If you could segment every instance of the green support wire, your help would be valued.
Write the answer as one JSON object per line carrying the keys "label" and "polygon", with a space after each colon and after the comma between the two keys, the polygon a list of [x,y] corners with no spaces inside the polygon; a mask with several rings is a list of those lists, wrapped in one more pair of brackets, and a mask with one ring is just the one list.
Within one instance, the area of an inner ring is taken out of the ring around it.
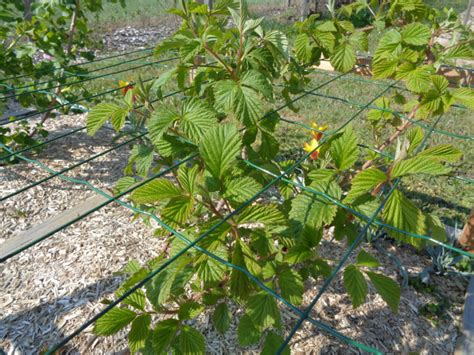
{"label": "green support wire", "polygon": [[[86,74],[80,74],[67,72],[67,74],[60,77],[56,79],[52,79],[40,82],[35,82],[35,83],[22,86],[9,86],[9,88],[3,91],[18,90],[33,87],[54,82],[58,82],[65,79],[72,77],[82,77],[80,76],[91,77],[89,73],[92,73],[119,66],[130,63],[138,64],[136,62],[143,59],[148,58],[153,56],[153,54],[147,54],[147,55],[132,59],[113,64],[91,70]],[[149,63],[144,63],[147,64]]]}
{"label": "green support wire", "polygon": [[[48,90],[79,84],[89,81],[98,79],[125,72],[142,68],[148,66],[158,64],[163,62],[163,60],[158,60],[160,61],[156,61],[143,64],[134,67],[121,70],[113,72],[90,77],[80,80],[72,82],[65,84],[61,84],[53,86],[48,88]],[[0,97],[0,100],[4,100],[12,98],[15,98],[31,94],[37,93],[43,89],[38,89],[16,94],[7,95],[7,96]],[[178,59],[178,57],[174,57],[167,60],[173,60]]]}
{"label": "green support wire", "polygon": [[[57,109],[69,106],[72,104],[74,104],[85,101],[111,93],[116,92],[120,90],[129,86],[129,85],[122,86],[108,90],[83,98],[73,100],[67,103],[56,105],[50,108],[41,111],[37,111],[33,112],[23,115],[16,116],[16,118],[5,122],[0,123],[0,126],[6,125],[27,119]],[[171,59],[166,59],[156,62],[159,63],[164,63],[178,59],[176,58],[169,58]],[[152,77],[144,80],[141,82],[147,82],[156,79],[156,77]],[[132,85],[135,83],[131,83]]]}
{"label": "green support wire", "polygon": [[[352,253],[365,236],[368,230],[375,220],[377,216],[382,210],[390,197],[397,188],[401,181],[401,178],[397,178],[394,182],[391,188],[385,197],[364,227],[346,251],[336,267],[328,278],[324,282],[317,295],[313,299],[304,312],[304,314],[293,327],[289,334],[286,338],[284,342],[277,351],[277,355],[281,355],[284,350],[296,333],[297,331],[308,316],[321,297],[329,287]],[[428,139],[434,131],[432,129],[424,138],[421,144],[416,150],[417,153],[421,151],[426,144]],[[433,129],[438,123],[442,116],[439,116],[433,126]],[[315,150],[319,148],[319,145]]]}
{"label": "green support wire", "polygon": [[[132,51],[126,52],[121,53],[109,56],[99,58],[91,61],[83,62],[72,65],[63,69],[69,69],[84,65],[95,63],[106,60],[141,52],[153,50],[153,46],[148,48],[140,49]],[[27,74],[24,74],[16,76],[12,76],[5,78],[1,78],[0,83],[5,81],[16,80],[25,77],[30,77],[34,75],[48,73],[49,73],[62,68],[50,68]]]}

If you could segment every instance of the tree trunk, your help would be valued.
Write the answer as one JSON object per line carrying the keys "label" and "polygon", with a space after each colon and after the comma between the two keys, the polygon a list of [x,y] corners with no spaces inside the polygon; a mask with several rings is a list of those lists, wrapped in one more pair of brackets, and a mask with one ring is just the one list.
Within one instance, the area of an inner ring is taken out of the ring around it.
{"label": "tree trunk", "polygon": [[459,239],[459,243],[465,248],[469,251],[474,253],[474,209],[472,209],[469,218],[466,224],[465,225],[461,235]]}

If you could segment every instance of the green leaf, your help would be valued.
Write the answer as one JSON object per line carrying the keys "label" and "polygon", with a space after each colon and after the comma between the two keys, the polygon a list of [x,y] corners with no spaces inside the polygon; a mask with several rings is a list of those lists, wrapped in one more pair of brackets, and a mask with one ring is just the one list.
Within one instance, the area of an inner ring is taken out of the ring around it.
{"label": "green leaf", "polygon": [[419,157],[424,157],[432,159],[438,161],[452,162],[456,162],[462,157],[463,153],[452,145],[450,144],[441,144],[443,145],[438,145],[424,150],[416,155]]}
{"label": "green leaf", "polygon": [[417,93],[423,93],[427,92],[430,88],[431,84],[431,76],[434,70],[433,66],[429,65],[422,65],[420,66],[414,63],[408,63],[408,62],[401,65],[398,69],[396,76],[396,80],[402,79],[406,81],[406,85],[408,89]]}
{"label": "green leaf", "polygon": [[454,98],[462,104],[463,104],[471,109],[474,109],[474,90],[470,88],[464,87],[463,88],[459,88],[452,91],[452,94]]}
{"label": "green leaf", "polygon": [[[428,235],[432,237],[432,238],[441,242],[445,242],[449,239],[448,238],[445,225],[443,223],[436,215],[430,214],[428,215],[427,216],[427,221]],[[429,244],[433,244],[434,243],[428,242]]]}
{"label": "green leaf", "polygon": [[348,195],[345,200],[348,201],[353,201],[358,197],[373,190],[376,186],[386,181],[387,177],[384,172],[374,167],[367,169],[362,171],[356,174],[352,181],[351,189]]}
{"label": "green leaf", "polygon": [[344,286],[351,298],[352,302],[353,308],[356,308],[364,303],[368,292],[368,286],[366,281],[363,275],[356,266],[352,265],[348,265],[344,271],[343,278]]}
{"label": "green leaf", "polygon": [[257,343],[260,338],[261,333],[254,324],[249,316],[245,314],[240,319],[238,327],[238,338],[240,346],[248,346]]}
{"label": "green leaf", "polygon": [[241,81],[241,85],[249,87],[255,90],[255,92],[259,93],[268,99],[271,99],[273,96],[273,90],[272,86],[267,78],[261,73],[255,70],[249,70],[242,75]]}
{"label": "green leaf", "polygon": [[435,160],[431,159],[426,156],[418,156],[404,160],[399,161],[395,163],[391,172],[391,176],[392,178],[410,175],[417,174],[440,175],[445,174],[450,171],[441,164]]}
{"label": "green leaf", "polygon": [[399,303],[400,301],[401,291],[400,287],[397,282],[388,277],[384,275],[371,272],[366,272],[373,284],[376,290],[381,296],[388,305],[393,312],[398,312]]}
{"label": "green leaf", "polygon": [[153,180],[134,190],[131,196],[131,200],[137,203],[152,203],[157,202],[168,199],[181,196],[182,193],[177,186],[176,186],[170,181],[164,178],[159,178]]}
{"label": "green leaf", "polygon": [[151,339],[153,350],[158,354],[167,353],[172,341],[175,339],[177,331],[178,331],[180,322],[175,319],[168,319],[157,323],[157,324],[151,335]]}
{"label": "green leaf", "polygon": [[412,128],[407,132],[406,137],[409,140],[410,144],[408,148],[408,152],[409,154],[413,152],[419,145],[423,141],[424,135],[424,130],[417,126]]}
{"label": "green leaf", "polygon": [[126,308],[118,308],[113,308],[100,318],[99,318],[95,324],[94,331],[97,335],[105,336],[115,334],[120,330],[125,327],[134,320],[137,315],[136,313]]}
{"label": "green leaf", "polygon": [[150,330],[149,328],[151,323],[151,316],[148,314],[144,314],[139,316],[132,322],[131,329],[128,335],[128,344],[132,354],[138,351],[145,346],[145,342],[149,334]]}
{"label": "green leaf", "polygon": [[178,170],[178,175],[177,177],[179,182],[184,190],[189,193],[192,194],[194,193],[196,186],[196,181],[198,177],[199,170],[199,166],[197,165],[192,166],[194,167],[189,167],[186,165],[181,165],[179,169]]}
{"label": "green leaf", "polygon": [[259,93],[252,88],[232,80],[218,81],[214,86],[214,91],[216,108],[234,116],[246,125],[250,127],[255,125],[258,119],[262,116],[263,110],[263,105]]}
{"label": "green leaf", "polygon": [[334,140],[331,144],[330,152],[335,164],[340,171],[345,170],[353,166],[353,164],[357,161],[359,150],[357,144],[357,138],[351,127],[347,127],[341,137]]}
{"label": "green leaf", "polygon": [[241,141],[238,131],[233,125],[220,125],[209,130],[199,145],[200,154],[204,161],[209,172],[217,179],[221,179],[235,162],[239,153],[240,153]]}
{"label": "green leaf", "polygon": [[163,270],[149,282],[147,283],[146,288],[146,294],[148,299],[154,307],[159,309],[168,299],[170,295],[171,288],[176,277],[177,267],[171,264],[169,267]]}
{"label": "green leaf", "polygon": [[[273,332],[269,332],[266,336],[261,355],[272,355],[278,353],[280,346],[284,343],[284,339],[280,336],[277,334]],[[290,355],[290,349],[286,345],[281,353],[281,354],[286,355]]]}
{"label": "green leaf", "polygon": [[330,60],[332,65],[337,71],[346,72],[350,71],[355,65],[357,60],[354,46],[349,42],[343,42],[335,48],[335,50]]}
{"label": "green leaf", "polygon": [[262,223],[268,225],[281,225],[285,224],[286,220],[284,214],[278,209],[276,205],[272,204],[268,204],[264,205],[252,205],[245,208],[240,214],[237,218],[237,224],[254,223]]}
{"label": "green leaf", "polygon": [[250,318],[255,325],[261,330],[267,329],[271,327],[279,327],[280,323],[280,312],[276,303],[273,297],[269,294],[265,292],[260,292],[250,297],[247,303],[247,313]]}
{"label": "green leaf", "polygon": [[431,32],[429,27],[423,24],[416,22],[408,24],[404,27],[401,33],[403,42],[411,45],[420,46],[427,45],[431,37]]}
{"label": "green leaf", "polygon": [[385,58],[391,54],[399,50],[402,39],[402,37],[400,33],[394,29],[391,29],[386,32],[383,35],[379,40],[377,48],[375,52],[374,60],[377,60],[379,58]]}
{"label": "green leaf", "polygon": [[122,107],[115,104],[109,103],[101,103],[97,105],[89,112],[86,125],[88,134],[93,135],[97,132],[99,128],[103,126],[108,119],[113,119],[114,124],[114,128],[119,129],[123,126],[124,121],[128,111]]}
{"label": "green leaf", "polygon": [[310,64],[312,61],[313,52],[309,37],[308,35],[304,33],[299,33],[295,39],[294,48],[297,59],[303,63],[304,64]]}
{"label": "green leaf", "polygon": [[[231,279],[230,288],[231,292],[236,298],[244,300],[247,299],[252,286],[248,277],[248,276],[241,271],[232,268],[231,275]],[[232,263],[245,269],[247,268],[245,263],[245,259],[240,242],[235,245],[233,256],[232,254]]]}
{"label": "green leaf", "polygon": [[206,348],[205,339],[203,335],[196,329],[192,327],[184,324],[181,328],[180,332],[173,344],[173,348],[175,348],[179,354],[188,355],[198,355],[205,354]]}
{"label": "green leaf", "polygon": [[161,214],[165,222],[172,224],[179,225],[186,223],[190,217],[192,213],[194,205],[194,201],[192,197],[188,196],[181,196],[171,199],[166,205],[161,212]]}
{"label": "green leaf", "polygon": [[248,177],[230,177],[224,181],[225,191],[223,197],[229,200],[234,202],[241,203],[255,195],[262,186],[252,178]]}
{"label": "green leaf", "polygon": [[376,267],[380,266],[380,264],[378,260],[370,254],[363,250],[361,250],[358,255],[357,257],[357,261],[356,265],[359,266],[372,267]]}
{"label": "green leaf", "polygon": [[[395,190],[387,201],[383,211],[383,217],[386,223],[396,228],[413,233],[424,235],[426,234],[425,221],[425,217],[419,209],[398,190]],[[403,241],[405,241],[413,245],[418,248],[422,247],[424,243],[422,239],[411,237],[405,234],[390,230],[387,230],[391,236]]]}
{"label": "green leaf", "polygon": [[196,99],[193,99],[186,102],[183,107],[183,113],[180,119],[180,128],[182,128],[187,137],[191,139],[193,142],[198,143],[209,129],[217,124],[217,119],[215,113],[207,107],[201,102]]}
{"label": "green leaf", "polygon": [[196,317],[201,314],[204,309],[204,306],[194,301],[189,301],[180,305],[179,312],[178,310],[178,315],[180,320],[187,320],[192,319]]}
{"label": "green leaf", "polygon": [[179,117],[179,113],[174,110],[174,108],[163,105],[156,109],[152,114],[147,124],[147,128],[149,133],[149,137],[152,143],[156,146],[160,143],[161,138]]}
{"label": "green leaf", "polygon": [[220,303],[215,309],[212,318],[213,324],[216,329],[217,330],[221,333],[224,333],[229,329],[230,325],[231,318],[231,314],[226,304],[224,303]]}
{"label": "green leaf", "polygon": [[281,295],[286,299],[295,305],[299,305],[302,303],[304,290],[303,279],[299,273],[287,267],[281,269],[278,275],[279,284],[281,291]]}

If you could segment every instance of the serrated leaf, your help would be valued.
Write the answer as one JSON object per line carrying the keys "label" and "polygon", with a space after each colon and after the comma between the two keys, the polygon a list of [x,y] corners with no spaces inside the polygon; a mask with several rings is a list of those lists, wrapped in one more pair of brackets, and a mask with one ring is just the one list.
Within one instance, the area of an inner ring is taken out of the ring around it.
{"label": "serrated leaf", "polygon": [[226,304],[224,303],[220,303],[215,309],[212,318],[213,324],[216,329],[217,330],[221,333],[224,333],[229,329],[230,325],[231,318],[231,314]]}
{"label": "serrated leaf", "polygon": [[331,144],[330,152],[333,159],[337,168],[342,171],[347,169],[351,167],[358,160],[359,149],[357,145],[357,138],[351,127],[347,127],[341,137],[334,140]]}
{"label": "serrated leaf", "polygon": [[157,323],[157,324],[151,335],[151,339],[152,347],[156,354],[167,353],[172,341],[174,340],[177,332],[179,328],[179,321],[175,319],[168,319]]}
{"label": "serrated leaf", "polygon": [[145,342],[150,332],[151,316],[148,314],[144,314],[139,316],[132,322],[131,329],[128,335],[128,345],[132,354],[138,351],[145,346]]}
{"label": "serrated leaf", "polygon": [[182,165],[178,170],[177,178],[183,189],[187,192],[191,194],[193,194],[196,186],[196,181],[198,177],[199,170],[199,166],[197,165],[192,166],[194,167],[189,167],[186,165]]}
{"label": "serrated leaf", "polygon": [[253,126],[262,115],[263,111],[262,105],[263,105],[258,93],[252,88],[232,80],[218,81],[214,86],[215,102],[217,109],[224,111],[226,113],[234,115],[239,120],[249,127]]}
{"label": "serrated leaf", "polygon": [[268,99],[271,99],[273,95],[273,90],[271,85],[268,79],[261,73],[255,70],[249,70],[244,73],[240,81],[242,85],[249,87],[255,90],[255,92],[261,94]]}
{"label": "serrated leaf", "polygon": [[278,209],[276,205],[272,204],[265,205],[252,205],[247,207],[241,212],[237,218],[237,224],[256,223],[260,223],[268,225],[280,225],[285,224],[286,220],[284,214]]}
{"label": "serrated leaf", "polygon": [[431,37],[431,32],[429,27],[423,24],[416,22],[407,25],[403,28],[401,33],[403,42],[411,45],[420,46],[428,44]]}
{"label": "serrated leaf", "polygon": [[152,203],[173,198],[178,197],[182,195],[182,193],[177,186],[176,186],[170,181],[164,178],[159,178],[153,180],[134,190],[131,196],[131,200],[137,203]]}
{"label": "serrated leaf", "polygon": [[[251,288],[250,280],[247,275],[240,271],[233,268],[231,272],[230,289],[232,294],[238,298],[243,300],[247,299]],[[237,243],[234,249],[232,257],[232,263],[245,269],[246,269],[245,261],[241,246],[241,243]]]}
{"label": "serrated leaf", "polygon": [[261,355],[271,355],[279,353],[280,354],[286,355],[290,355],[290,350],[288,346],[286,345],[280,353],[278,352],[281,346],[284,342],[284,339],[280,336],[273,332],[269,332],[266,336]]}
{"label": "serrated leaf", "polygon": [[462,104],[463,104],[471,109],[474,109],[474,90],[470,88],[464,87],[463,88],[459,88],[452,91],[452,94],[454,98]]}
{"label": "serrated leaf", "polygon": [[330,61],[334,68],[338,71],[343,72],[347,72],[351,70],[355,65],[357,60],[354,46],[349,42],[343,42],[336,47]]}
{"label": "serrated leaf", "polygon": [[194,201],[192,197],[188,196],[180,196],[174,198],[170,200],[162,210],[161,215],[165,222],[177,225],[181,225],[188,221],[192,213],[194,205]]}
{"label": "serrated leaf", "polygon": [[149,137],[152,143],[157,146],[163,136],[167,131],[179,117],[179,113],[176,112],[174,108],[163,105],[156,109],[152,114],[147,124],[147,128],[149,133]]}
{"label": "serrated leaf", "polygon": [[303,280],[299,273],[287,267],[280,269],[278,276],[279,284],[281,291],[281,295],[291,303],[295,305],[300,305],[302,302],[304,289]]}
{"label": "serrated leaf", "polygon": [[192,319],[196,317],[200,314],[201,314],[204,309],[204,306],[194,301],[189,301],[180,305],[179,312],[178,310],[178,315],[180,320],[187,320]]}
{"label": "serrated leaf", "polygon": [[455,162],[459,160],[463,155],[461,151],[450,144],[442,144],[424,150],[416,155],[419,157],[424,157],[436,160],[436,161]]}
{"label": "serrated leaf", "polygon": [[373,267],[377,267],[381,265],[380,264],[378,260],[370,254],[363,250],[361,250],[357,256],[357,266]]}
{"label": "serrated leaf", "polygon": [[312,60],[313,52],[309,37],[308,35],[304,33],[299,33],[295,39],[294,48],[296,56],[298,59],[300,61],[304,64],[310,64]]}
{"label": "serrated leaf", "polygon": [[86,128],[87,126],[87,132],[89,135],[93,135],[97,132],[99,128],[103,126],[107,120],[114,117],[114,121],[117,126],[120,123],[125,120],[124,116],[122,120],[123,115],[127,116],[128,112],[126,109],[124,114],[124,108],[118,105],[110,103],[101,103],[92,108],[92,109],[89,113],[87,119]]}
{"label": "serrated leaf", "polygon": [[373,284],[376,290],[381,296],[391,309],[391,310],[397,314],[400,300],[401,292],[400,286],[395,281],[388,277],[384,275],[371,272],[366,272]]}
{"label": "serrated leaf", "polygon": [[437,161],[435,159],[431,159],[427,156],[419,156],[418,156],[397,162],[395,163],[391,172],[391,176],[392,178],[410,175],[417,174],[440,175],[445,174],[450,171]]}
{"label": "serrated leaf", "polygon": [[104,336],[111,335],[116,333],[120,330],[125,327],[134,320],[137,314],[129,309],[125,308],[120,308],[114,307],[103,316],[96,321],[94,328],[94,332],[98,335]]}
{"label": "serrated leaf", "polygon": [[[427,216],[427,223],[428,235],[432,237],[432,238],[441,242],[445,242],[449,239],[448,238],[445,225],[443,223],[436,215],[430,214],[428,215]],[[429,244],[434,244],[430,242],[429,242]]]}
{"label": "serrated leaf", "polygon": [[262,330],[267,329],[271,327],[280,327],[280,312],[276,303],[273,297],[269,294],[265,292],[260,292],[250,297],[247,303],[247,313],[251,320],[258,328]]}
{"label": "serrated leaf", "polygon": [[248,177],[231,177],[225,180],[224,187],[225,185],[225,191],[223,197],[229,200],[234,202],[241,203],[250,198],[255,194],[256,194],[261,187],[261,185],[252,178]]}
{"label": "serrated leaf", "polygon": [[223,177],[236,160],[239,153],[240,153],[241,141],[238,131],[233,125],[220,125],[209,130],[199,145],[200,154],[204,161],[208,170],[215,178],[220,179]]}
{"label": "serrated leaf", "polygon": [[352,265],[348,265],[344,271],[343,278],[344,286],[350,297],[352,302],[353,308],[356,308],[361,305],[365,302],[368,291],[368,286],[366,281],[363,275],[356,266]]}
{"label": "serrated leaf", "polygon": [[215,113],[207,107],[201,102],[196,99],[193,99],[186,102],[183,107],[183,112],[180,121],[180,127],[189,139],[196,143],[198,143],[209,129],[217,124],[217,119]]}
{"label": "serrated leaf", "polygon": [[377,48],[375,52],[374,61],[378,58],[385,58],[399,49],[402,39],[402,37],[400,33],[394,29],[391,29],[386,32],[383,35],[379,40]]}
{"label": "serrated leaf", "polygon": [[414,63],[407,63],[409,62],[401,64],[397,71],[396,78],[398,80],[402,79],[406,81],[406,85],[408,89],[417,93],[422,93],[426,92],[430,89],[431,81],[431,76],[434,70],[431,65],[423,65],[419,66]]}
{"label": "serrated leaf", "polygon": [[205,354],[206,347],[205,340],[204,336],[196,329],[192,327],[187,325],[182,325],[180,331],[180,332],[176,339],[173,343],[173,347],[177,353],[185,355],[198,355]]}
{"label": "serrated leaf", "polygon": [[[409,200],[399,190],[395,190],[387,201],[383,211],[383,217],[385,222],[390,225],[401,230],[407,231],[412,233],[424,235],[426,234],[425,217],[423,213]],[[423,239],[414,238],[402,233],[394,231],[390,229],[388,233],[395,238],[409,243],[420,249],[424,244]]]}
{"label": "serrated leaf", "polygon": [[148,299],[153,306],[158,309],[167,301],[170,294],[171,288],[176,277],[177,269],[176,265],[171,265],[163,270],[149,282],[147,283],[146,288],[146,295]]}
{"label": "serrated leaf", "polygon": [[128,190],[134,183],[135,185],[136,180],[134,177],[128,176],[126,176],[121,178],[115,183],[114,190],[115,194],[119,194],[123,192]]}
{"label": "serrated leaf", "polygon": [[408,149],[408,153],[411,154],[419,145],[423,141],[424,135],[424,130],[417,126],[412,128],[407,132],[406,137],[409,140],[410,144]]}
{"label": "serrated leaf", "polygon": [[384,172],[374,167],[367,169],[362,171],[356,174],[352,181],[351,189],[348,195],[345,200],[352,201],[358,197],[373,190],[376,186],[382,183],[388,179]]}
{"label": "serrated leaf", "polygon": [[260,338],[261,333],[254,324],[249,316],[245,314],[240,319],[238,327],[238,338],[240,346],[248,346],[257,343]]}

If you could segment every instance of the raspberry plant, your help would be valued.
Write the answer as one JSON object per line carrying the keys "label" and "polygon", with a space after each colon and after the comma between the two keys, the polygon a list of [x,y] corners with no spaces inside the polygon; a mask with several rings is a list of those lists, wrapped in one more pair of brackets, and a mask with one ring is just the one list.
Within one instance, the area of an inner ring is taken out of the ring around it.
{"label": "raspberry plant", "polygon": [[[426,7],[421,0],[399,1],[361,1],[334,11],[332,19],[320,20],[315,16],[295,25],[299,33],[291,49],[284,32],[263,30],[262,19],[251,18],[243,1],[222,0],[212,9],[192,1],[185,1],[171,12],[182,18],[182,26],[174,35],[157,46],[156,54],[177,50],[181,58],[175,67],[147,86],[141,84],[124,91],[124,100],[96,105],[88,117],[88,132],[93,135],[108,119],[117,131],[125,129],[132,134],[147,132],[132,149],[125,177],[116,184],[117,191],[124,191],[149,175],[182,159],[190,160],[166,178],[155,179],[135,190],[130,197],[134,204],[159,216],[167,228],[159,227],[155,235],[167,239],[167,246],[160,256],[144,265],[131,261],[124,271],[128,278],[117,292],[118,297],[187,245],[169,231],[171,227],[192,242],[229,214],[233,216],[206,235],[198,245],[225,261],[249,272],[294,305],[302,305],[305,280],[329,277],[331,267],[319,248],[325,230],[333,226],[335,239],[353,244],[364,215],[371,215],[383,200],[385,191],[396,186],[400,178],[410,175],[433,175],[450,174],[449,164],[462,158],[461,150],[447,144],[425,148],[423,129],[410,127],[415,118],[432,122],[434,117],[446,112],[456,102],[473,107],[473,91],[466,88],[449,89],[449,82],[435,71],[451,58],[472,56],[471,34],[463,29],[451,11],[442,12]],[[189,321],[209,309],[215,330],[224,333],[230,328],[233,309],[241,309],[237,330],[239,345],[246,346],[263,342],[263,352],[274,352],[282,342],[280,309],[273,297],[259,289],[246,274],[195,250],[189,250],[162,272],[97,321],[94,331],[100,335],[111,335],[130,324],[129,345],[132,352],[153,353],[205,353],[205,338]],[[351,71],[356,63],[356,50],[367,50],[367,32],[382,31],[373,62],[374,77],[398,78],[407,87],[392,97],[383,97],[376,104],[383,108],[403,105],[404,117],[372,109],[367,118],[382,151],[397,145],[394,160],[375,154],[364,156],[358,146],[360,138],[350,125],[339,131],[314,124],[304,147],[306,160],[297,171],[289,168],[295,162],[278,160],[279,146],[275,133],[280,118],[277,111],[269,110],[277,96],[286,99],[288,107],[295,109],[291,98],[305,89],[313,65],[324,56],[340,71]],[[423,234],[444,242],[444,227],[437,216],[425,214],[400,190],[395,189],[382,210],[383,221],[394,227],[387,232],[395,239],[423,249],[425,242],[410,235]],[[366,302],[369,282],[395,313],[398,309],[401,291],[398,282],[376,271],[379,261],[363,248],[343,272],[344,285],[355,308]],[[344,16],[368,7],[375,16],[372,27],[356,29]],[[161,94],[162,88],[170,81],[175,81],[184,94],[181,99],[164,99],[158,104],[151,104],[150,95]],[[276,173],[288,176],[271,194],[247,204]],[[452,34],[453,44],[445,48],[436,40],[441,34]],[[282,84],[283,89],[277,93],[275,83]],[[134,101],[144,105],[134,109]],[[345,208],[333,201],[341,201]]]}

